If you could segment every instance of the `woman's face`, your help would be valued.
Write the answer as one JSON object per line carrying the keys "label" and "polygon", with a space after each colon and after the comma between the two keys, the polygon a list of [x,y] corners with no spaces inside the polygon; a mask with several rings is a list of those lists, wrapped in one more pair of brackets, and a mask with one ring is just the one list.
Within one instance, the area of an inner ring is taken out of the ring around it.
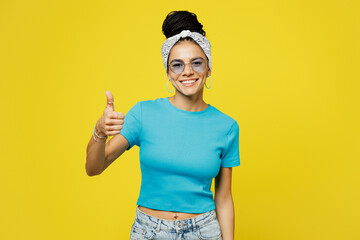
{"label": "woman's face", "polygon": [[[174,45],[170,52],[169,56],[169,60],[168,71],[167,75],[170,80],[176,89],[183,94],[188,96],[197,94],[202,90],[208,75],[211,76],[211,71],[208,66],[208,62],[205,54],[201,47],[195,43],[191,41],[186,40],[178,43]],[[187,80],[197,80],[193,83],[183,83]]]}

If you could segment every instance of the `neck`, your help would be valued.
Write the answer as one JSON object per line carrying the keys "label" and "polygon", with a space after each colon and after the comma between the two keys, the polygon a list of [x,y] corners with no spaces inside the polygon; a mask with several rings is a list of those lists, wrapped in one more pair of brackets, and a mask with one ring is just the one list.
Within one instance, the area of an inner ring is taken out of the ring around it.
{"label": "neck", "polygon": [[203,98],[203,94],[201,91],[200,93],[196,95],[188,96],[182,94],[177,91],[176,91],[174,96],[170,97],[169,96],[169,101],[175,106],[183,110],[190,111],[200,111],[205,110],[208,106],[208,104],[204,102]]}

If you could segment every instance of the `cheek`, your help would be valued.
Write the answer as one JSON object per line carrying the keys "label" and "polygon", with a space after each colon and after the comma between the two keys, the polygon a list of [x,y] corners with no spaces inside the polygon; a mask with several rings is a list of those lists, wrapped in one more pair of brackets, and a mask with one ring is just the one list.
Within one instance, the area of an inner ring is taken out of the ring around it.
{"label": "cheek", "polygon": [[174,77],[169,71],[167,74],[167,78],[173,80],[174,78]]}
{"label": "cheek", "polygon": [[178,76],[171,74],[170,73],[170,78],[175,81],[178,79]]}

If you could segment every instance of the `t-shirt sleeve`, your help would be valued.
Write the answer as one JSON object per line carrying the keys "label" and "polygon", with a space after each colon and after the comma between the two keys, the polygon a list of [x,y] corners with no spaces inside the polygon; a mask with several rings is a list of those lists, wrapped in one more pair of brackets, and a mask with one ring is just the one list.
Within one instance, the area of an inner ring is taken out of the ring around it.
{"label": "t-shirt sleeve", "polygon": [[142,127],[141,120],[142,120],[141,113],[141,102],[137,102],[126,114],[124,120],[123,128],[121,129],[120,134],[126,138],[129,143],[129,147],[125,150],[127,150],[131,149],[134,145],[140,146],[141,142],[141,125]]}
{"label": "t-shirt sleeve", "polygon": [[221,160],[221,167],[235,167],[240,165],[239,146],[239,126],[237,122],[235,121],[232,125],[227,135],[227,147],[222,155]]}

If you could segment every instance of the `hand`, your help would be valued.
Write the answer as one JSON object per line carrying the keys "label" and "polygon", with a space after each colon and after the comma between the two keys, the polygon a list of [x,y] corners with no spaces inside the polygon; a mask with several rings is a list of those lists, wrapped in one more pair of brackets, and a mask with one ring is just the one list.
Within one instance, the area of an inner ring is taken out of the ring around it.
{"label": "hand", "polygon": [[107,97],[107,104],[103,114],[96,124],[97,128],[97,132],[101,132],[98,135],[102,137],[108,136],[115,135],[120,133],[123,126],[124,120],[125,115],[121,112],[115,112],[114,109],[114,99],[112,94],[110,91],[106,91],[105,93]]}

